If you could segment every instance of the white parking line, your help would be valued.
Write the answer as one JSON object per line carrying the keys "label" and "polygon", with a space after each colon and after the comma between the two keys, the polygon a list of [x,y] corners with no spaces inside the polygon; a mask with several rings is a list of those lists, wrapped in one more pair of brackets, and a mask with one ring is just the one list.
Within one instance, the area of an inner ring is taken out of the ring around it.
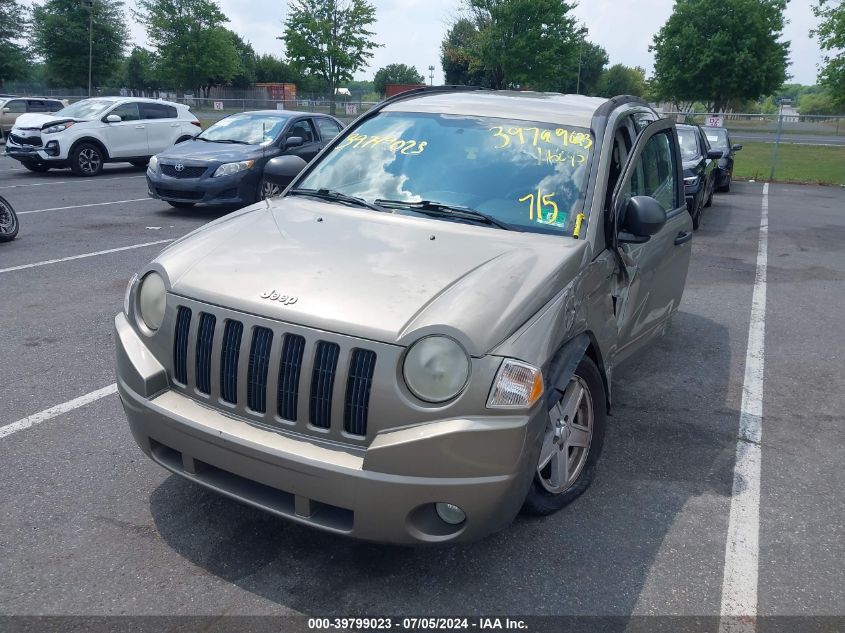
{"label": "white parking line", "polygon": [[22,215],[52,211],[58,211],[82,208],[94,207],[137,202],[152,201],[148,196],[147,198],[133,199],[117,201],[106,202],[85,204],[61,207],[49,208],[25,211],[17,211],[17,215]]}
{"label": "white parking line", "polygon": [[47,265],[107,254],[146,247],[175,241],[176,238],[167,239],[150,242],[105,250],[50,260],[21,265],[0,269],[0,274],[20,270],[38,267]]}
{"label": "white parking line", "polygon": [[10,185],[4,185],[0,186],[0,189],[4,189],[25,188],[51,185],[68,184],[95,182],[106,182],[111,181],[143,178],[147,177],[144,175],[137,176],[130,176],[106,178],[98,178],[76,179],[64,181],[56,181],[33,183]]}
{"label": "white parking line", "polygon": [[739,427],[727,539],[721,603],[721,632],[756,632],[759,554],[759,524],[764,373],[768,224],[768,182],[763,188],[755,281],[753,289]]}
{"label": "white parking line", "polygon": [[108,386],[55,406],[12,423],[0,427],[0,438],[8,436],[19,431],[27,429],[65,413],[83,406],[107,396],[115,393],[117,389],[116,384],[113,383]]}

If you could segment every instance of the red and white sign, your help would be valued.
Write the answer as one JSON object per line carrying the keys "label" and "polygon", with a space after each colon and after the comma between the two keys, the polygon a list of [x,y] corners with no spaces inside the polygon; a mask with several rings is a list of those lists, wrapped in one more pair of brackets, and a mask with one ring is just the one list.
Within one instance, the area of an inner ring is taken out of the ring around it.
{"label": "red and white sign", "polygon": [[723,117],[716,115],[708,115],[706,118],[706,126],[715,127],[723,127]]}

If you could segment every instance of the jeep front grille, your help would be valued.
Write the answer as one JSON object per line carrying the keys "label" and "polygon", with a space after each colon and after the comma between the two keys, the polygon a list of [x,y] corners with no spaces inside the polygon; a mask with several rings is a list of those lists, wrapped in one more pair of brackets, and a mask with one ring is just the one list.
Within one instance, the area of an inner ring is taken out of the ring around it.
{"label": "jeep front grille", "polygon": [[[217,315],[207,312],[201,307],[194,310],[185,306],[178,306],[174,332],[172,374],[177,387],[191,396],[214,406],[279,426],[289,425],[315,434],[336,428],[349,436],[366,437],[370,394],[377,357],[376,352],[356,347],[344,347],[332,341],[308,338],[285,331],[285,324],[268,322],[272,327],[243,324],[250,319],[230,318],[223,311],[209,306]],[[336,390],[344,390],[342,407],[334,405]],[[307,404],[306,420],[300,420],[302,404]],[[300,394],[301,387],[309,390]]]}

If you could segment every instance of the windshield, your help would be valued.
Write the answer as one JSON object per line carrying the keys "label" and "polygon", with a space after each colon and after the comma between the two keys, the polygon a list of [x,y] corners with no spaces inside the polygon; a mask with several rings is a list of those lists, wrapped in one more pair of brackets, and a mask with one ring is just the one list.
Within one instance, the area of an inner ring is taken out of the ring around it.
{"label": "windshield", "polygon": [[435,202],[474,209],[518,230],[571,235],[581,213],[593,151],[593,138],[589,130],[577,127],[464,115],[382,112],[347,134],[297,187],[333,190],[368,201]]}
{"label": "windshield", "polygon": [[250,144],[259,144],[273,141],[279,136],[287,121],[287,117],[268,114],[257,114],[246,113],[229,116],[219,121],[201,133],[198,137],[210,141],[233,141]]}
{"label": "windshield", "polygon": [[729,148],[727,135],[727,131],[723,128],[705,128],[705,135],[712,148],[715,149],[724,150]]}
{"label": "windshield", "polygon": [[682,160],[688,161],[697,159],[700,155],[698,141],[698,134],[695,128],[679,127],[677,128]]}
{"label": "windshield", "polygon": [[112,101],[93,99],[86,99],[77,102],[56,112],[54,116],[81,119],[91,119],[97,117],[103,113],[116,103]]}

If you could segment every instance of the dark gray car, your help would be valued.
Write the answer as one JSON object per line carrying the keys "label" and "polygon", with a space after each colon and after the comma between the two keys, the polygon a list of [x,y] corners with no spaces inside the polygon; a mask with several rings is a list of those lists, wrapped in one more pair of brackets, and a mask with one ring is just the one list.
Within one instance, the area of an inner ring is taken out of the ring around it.
{"label": "dark gray car", "polygon": [[279,174],[301,172],[282,195],[231,214],[174,243],[132,279],[116,324],[118,388],[133,434],[141,449],[164,468],[216,491],[291,520],[339,534],[393,543],[432,543],[475,539],[507,526],[520,510],[547,515],[581,495],[594,476],[604,440],[613,369],[664,331],[682,298],[693,232],[685,205],[681,162],[675,126],[639,99],[478,90],[422,89],[389,99],[354,122],[308,165],[293,157],[276,158]]}

